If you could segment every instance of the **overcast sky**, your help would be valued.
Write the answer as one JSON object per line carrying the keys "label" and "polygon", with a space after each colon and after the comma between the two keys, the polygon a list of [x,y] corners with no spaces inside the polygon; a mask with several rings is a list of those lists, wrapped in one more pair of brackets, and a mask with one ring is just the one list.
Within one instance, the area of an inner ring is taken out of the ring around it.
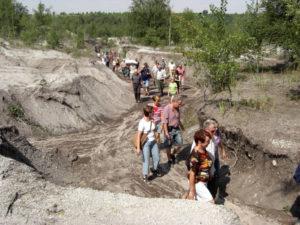
{"label": "overcast sky", "polygon": [[[131,3],[131,0],[18,0],[21,2],[31,11],[36,8],[39,2],[43,3],[53,11],[58,13],[61,12],[88,12],[92,11],[115,12],[122,12],[127,11]],[[196,12],[200,12],[206,9],[209,9],[209,4],[219,5],[220,0],[171,0],[170,3],[173,11],[180,12],[185,8],[189,8]],[[228,0],[228,13],[243,13],[246,9],[246,1],[250,0]]]}

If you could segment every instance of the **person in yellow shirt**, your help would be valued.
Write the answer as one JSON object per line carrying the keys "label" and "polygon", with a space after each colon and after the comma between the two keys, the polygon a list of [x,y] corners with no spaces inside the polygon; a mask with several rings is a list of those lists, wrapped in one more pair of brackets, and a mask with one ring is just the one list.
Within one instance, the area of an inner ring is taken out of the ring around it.
{"label": "person in yellow shirt", "polygon": [[172,77],[171,80],[170,84],[169,82],[168,96],[172,96],[171,97],[178,95],[178,90],[177,83],[175,81],[174,77]]}

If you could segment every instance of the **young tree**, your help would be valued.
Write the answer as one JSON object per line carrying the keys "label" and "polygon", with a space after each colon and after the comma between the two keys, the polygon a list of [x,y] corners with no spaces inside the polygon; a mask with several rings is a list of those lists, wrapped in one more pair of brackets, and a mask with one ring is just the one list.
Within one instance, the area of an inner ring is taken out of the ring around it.
{"label": "young tree", "polygon": [[181,27],[187,27],[190,29],[183,29],[182,38],[185,42],[185,53],[190,60],[199,68],[206,68],[207,71],[204,82],[211,87],[214,92],[219,92],[227,89],[231,94],[231,88],[235,83],[239,66],[234,59],[240,56],[249,46],[253,42],[251,38],[240,32],[233,33],[228,31],[225,21],[226,10],[227,4],[227,0],[221,0],[221,4],[220,7],[210,6],[211,15],[199,15],[198,20],[181,20]]}
{"label": "young tree", "polygon": [[1,36],[7,37],[14,36],[14,5],[12,0],[1,0],[0,3],[0,32]]}

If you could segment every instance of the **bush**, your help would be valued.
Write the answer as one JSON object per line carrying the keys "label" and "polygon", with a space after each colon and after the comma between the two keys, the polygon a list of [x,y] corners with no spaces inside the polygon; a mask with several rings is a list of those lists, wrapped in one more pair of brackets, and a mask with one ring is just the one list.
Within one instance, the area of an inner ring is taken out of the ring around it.
{"label": "bush", "polygon": [[19,104],[10,104],[8,107],[8,111],[10,116],[17,119],[24,119],[25,116],[24,111],[21,105]]}
{"label": "bush", "polygon": [[47,36],[47,43],[50,48],[54,49],[58,47],[59,47],[60,42],[58,41],[60,40],[59,36],[55,30],[53,29],[51,29]]}

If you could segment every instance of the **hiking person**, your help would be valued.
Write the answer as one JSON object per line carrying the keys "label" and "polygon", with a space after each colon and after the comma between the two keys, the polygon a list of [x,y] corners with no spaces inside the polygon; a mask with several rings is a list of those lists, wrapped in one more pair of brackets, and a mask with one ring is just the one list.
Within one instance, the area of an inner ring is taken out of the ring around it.
{"label": "hiking person", "polygon": [[181,88],[182,87],[184,86],[185,76],[185,71],[186,73],[185,69],[182,64],[181,64],[177,67],[176,72],[178,75],[180,83]]}
{"label": "hiking person", "polygon": [[209,155],[206,149],[210,141],[210,134],[202,129],[195,132],[194,137],[194,142],[196,143],[187,161],[188,172],[189,186],[189,191],[187,199],[193,200],[197,200],[201,202],[209,202],[214,203],[213,198],[210,192],[207,187],[207,183],[210,178],[210,170],[212,166],[212,160]]}
{"label": "hiking person", "polygon": [[168,92],[168,96],[172,97],[178,95],[179,93],[177,86],[177,82],[176,84],[175,79],[176,78],[172,77],[170,82],[169,85]]}
{"label": "hiking person", "polygon": [[105,63],[106,67],[110,68],[109,67],[110,65],[110,61],[109,54],[110,53],[106,52],[105,57]]}
{"label": "hiking person", "polygon": [[153,83],[155,87],[156,84],[157,75],[159,64],[156,60],[154,65],[155,66],[153,66],[151,71],[153,79]]}
{"label": "hiking person", "polygon": [[136,67],[138,69],[139,69],[140,63],[137,57],[135,60],[137,62]]}
{"label": "hiking person", "polygon": [[123,59],[120,64],[122,74],[123,74],[124,77],[125,75],[125,68],[126,66],[125,59]]}
{"label": "hiking person", "polygon": [[130,79],[132,79],[135,72],[136,70],[137,72],[137,68],[135,64],[130,64],[130,68],[129,66],[130,72]]}
{"label": "hiking person", "polygon": [[168,63],[169,75],[171,78],[174,77],[176,66],[174,62],[172,61],[170,61],[169,65]]}
{"label": "hiking person", "polygon": [[136,68],[134,72],[133,70],[132,81],[134,94],[136,102],[136,103],[140,103],[141,102],[140,95],[141,94],[140,91],[142,83],[141,77]]}
{"label": "hiking person", "polygon": [[[220,169],[219,152],[220,152],[223,159],[227,158],[225,150],[223,144],[222,144],[220,135],[217,131],[218,127],[218,123],[216,120],[212,119],[207,119],[203,124],[203,129],[210,134],[212,138],[211,139],[206,149],[212,160],[211,174],[212,174],[211,180],[208,183],[208,187],[211,192],[212,196],[215,198],[217,194],[218,188],[219,188],[217,184],[218,184],[219,174]],[[191,152],[195,145],[194,141],[191,148]],[[221,198],[225,196],[219,196]]]}
{"label": "hiking person", "polygon": [[164,58],[162,58],[162,62],[160,64],[162,68],[162,69],[166,69],[166,63]]}
{"label": "hiking person", "polygon": [[159,96],[154,96],[152,97],[153,103],[148,104],[148,106],[152,107],[152,117],[156,127],[157,135],[158,142],[160,143],[162,135],[162,123],[161,125],[162,117],[163,107],[161,105],[161,100]]}
{"label": "hiking person", "polygon": [[[164,132],[164,145],[166,148],[168,162],[170,165],[175,164],[176,159],[175,154],[180,146],[181,145],[183,144],[182,133],[181,135],[181,130],[185,130],[181,122],[180,117],[180,111],[179,107],[181,106],[182,102],[182,101],[179,97],[175,96],[171,99],[171,102],[166,106],[164,108],[162,116],[162,121]],[[172,146],[174,147],[172,153],[171,150]]]}
{"label": "hiking person", "polygon": [[180,80],[179,75],[177,69],[174,74],[174,81],[176,82],[177,86],[178,95],[180,92]]}
{"label": "hiking person", "polygon": [[144,65],[140,73],[141,73],[141,77],[143,85],[145,95],[148,96],[149,94],[149,89],[151,74],[147,63],[144,63]]}
{"label": "hiking person", "polygon": [[[143,174],[143,182],[147,182],[149,177],[148,174],[149,174],[150,154],[151,153],[153,161],[153,168],[152,173],[154,177],[160,175],[159,171],[158,170],[159,162],[160,158],[158,146],[156,142],[155,133],[155,124],[151,117],[150,118],[151,112],[151,108],[148,106],[143,109],[144,115],[143,120],[142,118],[139,122],[138,128],[137,153],[140,154],[142,148],[142,152],[143,168],[142,170]],[[147,140],[143,146],[140,145],[142,133],[146,133],[147,135]]]}
{"label": "hiking person", "polygon": [[164,91],[164,85],[166,76],[166,72],[165,71],[160,64],[158,67],[158,70],[156,76],[156,81],[157,87],[160,93],[160,96],[163,96],[164,94],[163,89]]}
{"label": "hiking person", "polygon": [[101,49],[99,45],[97,43],[95,46],[95,49],[94,49],[97,56],[99,59],[101,56],[100,51]]}

